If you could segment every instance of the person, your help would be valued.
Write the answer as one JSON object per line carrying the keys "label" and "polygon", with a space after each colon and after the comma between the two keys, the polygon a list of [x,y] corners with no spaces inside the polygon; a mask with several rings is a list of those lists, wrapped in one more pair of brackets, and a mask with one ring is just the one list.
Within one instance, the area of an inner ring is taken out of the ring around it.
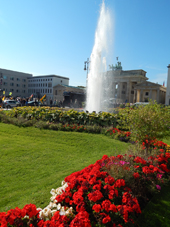
{"label": "person", "polygon": [[57,99],[56,100],[56,106],[59,107],[59,103]]}
{"label": "person", "polygon": [[60,99],[59,103],[59,107],[62,107],[62,101]]}
{"label": "person", "polygon": [[2,101],[2,97],[0,95],[0,108],[1,108],[3,104]]}
{"label": "person", "polygon": [[50,107],[52,107],[53,102],[51,98],[50,101]]}

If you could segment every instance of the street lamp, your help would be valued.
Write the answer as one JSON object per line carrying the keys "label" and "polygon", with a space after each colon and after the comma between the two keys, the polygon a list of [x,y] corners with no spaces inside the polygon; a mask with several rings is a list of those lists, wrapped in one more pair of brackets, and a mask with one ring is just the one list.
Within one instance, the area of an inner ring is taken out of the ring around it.
{"label": "street lamp", "polygon": [[84,70],[86,71],[87,69],[87,79],[88,77],[89,63],[90,63],[89,58],[86,59],[88,60],[84,62]]}

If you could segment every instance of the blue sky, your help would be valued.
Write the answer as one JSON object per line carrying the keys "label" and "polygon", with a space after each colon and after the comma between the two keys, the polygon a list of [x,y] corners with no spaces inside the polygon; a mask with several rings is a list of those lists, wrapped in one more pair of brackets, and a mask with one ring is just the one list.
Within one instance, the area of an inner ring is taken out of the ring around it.
{"label": "blue sky", "polygon": [[[91,54],[94,43],[94,38],[102,0],[27,0],[0,0],[0,68],[29,73],[32,73],[34,76],[54,74],[70,78],[70,85],[75,86],[82,85],[86,86],[86,73],[83,69],[84,63]],[[111,60],[106,64],[116,64],[117,55],[122,64],[124,70],[142,69],[146,71],[149,81],[162,83],[167,80],[167,65],[170,64],[170,1],[166,0],[157,1],[153,0],[105,0],[105,4],[111,11],[113,15],[113,30],[114,38],[112,47],[113,51]]]}

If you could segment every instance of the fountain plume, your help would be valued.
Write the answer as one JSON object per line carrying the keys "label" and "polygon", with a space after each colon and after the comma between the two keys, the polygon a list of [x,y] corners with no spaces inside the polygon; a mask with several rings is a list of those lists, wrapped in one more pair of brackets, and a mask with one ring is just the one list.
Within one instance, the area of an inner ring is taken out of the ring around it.
{"label": "fountain plume", "polygon": [[110,47],[110,42],[112,39],[112,20],[110,10],[106,8],[104,0],[103,0],[100,11],[100,14],[95,34],[95,40],[94,44],[90,58],[90,68],[89,73],[87,79],[87,90],[86,105],[86,109],[90,112],[94,111],[98,112],[104,110],[103,102],[107,99],[109,98],[109,93],[107,85],[108,84],[107,77],[107,57],[111,48]]}

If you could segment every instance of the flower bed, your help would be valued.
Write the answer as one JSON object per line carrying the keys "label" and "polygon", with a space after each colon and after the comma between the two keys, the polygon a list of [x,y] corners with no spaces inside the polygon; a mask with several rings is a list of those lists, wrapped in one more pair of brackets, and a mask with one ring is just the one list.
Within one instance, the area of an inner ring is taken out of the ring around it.
{"label": "flower bed", "polygon": [[145,160],[138,156],[126,155],[121,155],[110,157],[104,155],[102,159],[97,161],[80,171],[73,173],[65,178],[60,188],[50,190],[52,195],[50,204],[42,210],[37,208],[32,204],[27,205],[22,209],[17,208],[9,210],[6,214],[5,212],[0,213],[0,224],[2,227],[9,226],[37,226],[42,227],[47,226],[72,227],[109,226],[125,226],[128,222],[133,224],[136,218],[141,212],[141,208],[143,196],[153,195],[155,191],[160,190],[162,185],[170,179],[170,153],[161,150],[159,153],[151,156],[146,160]]}
{"label": "flower bed", "polygon": [[46,121],[51,122],[66,124],[72,124],[89,125],[93,125],[106,126],[115,125],[116,123],[116,119],[115,114],[107,113],[109,112],[95,113],[96,112],[91,113],[79,112],[72,109],[67,111],[62,109],[57,108],[43,107],[16,107],[6,113],[8,116],[18,118],[18,117],[22,117],[29,120],[33,119]]}

